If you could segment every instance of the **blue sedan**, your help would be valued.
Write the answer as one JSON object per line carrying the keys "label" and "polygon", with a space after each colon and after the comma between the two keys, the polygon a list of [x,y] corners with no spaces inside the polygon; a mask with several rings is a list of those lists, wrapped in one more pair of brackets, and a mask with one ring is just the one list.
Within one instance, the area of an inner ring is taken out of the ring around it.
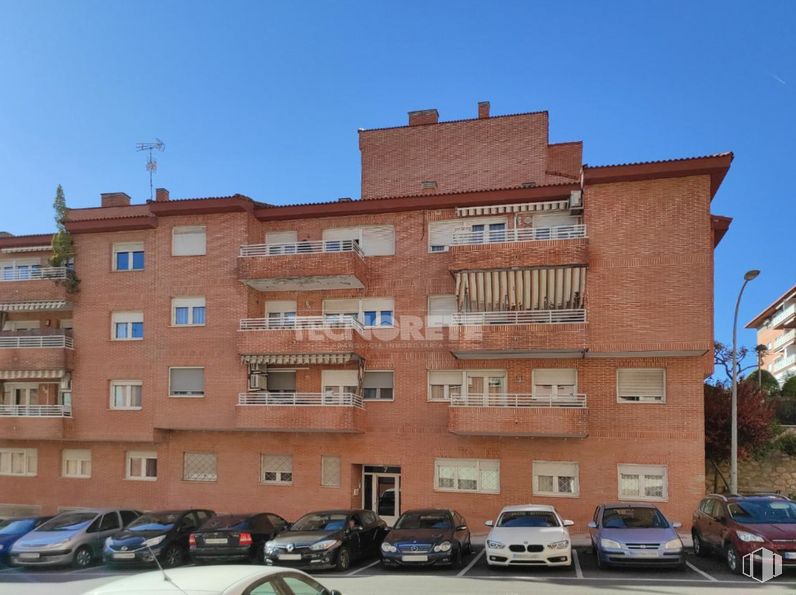
{"label": "blue sedan", "polygon": [[40,525],[51,517],[27,517],[23,518],[13,518],[0,522],[0,566],[9,564],[9,552],[13,544],[19,539]]}
{"label": "blue sedan", "polygon": [[598,567],[602,569],[611,566],[668,566],[681,568],[685,566],[684,546],[676,530],[681,523],[670,523],[655,505],[644,503],[616,503],[599,505],[595,510],[593,521],[588,523],[593,551],[596,557]]}

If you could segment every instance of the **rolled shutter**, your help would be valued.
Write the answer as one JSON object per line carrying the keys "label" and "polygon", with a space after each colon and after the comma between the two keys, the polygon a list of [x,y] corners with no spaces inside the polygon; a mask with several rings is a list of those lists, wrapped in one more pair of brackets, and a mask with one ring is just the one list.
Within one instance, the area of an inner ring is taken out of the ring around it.
{"label": "rolled shutter", "polygon": [[265,240],[267,244],[291,244],[297,242],[297,231],[273,231],[271,232],[267,232],[265,236]]}
{"label": "rolled shutter", "polygon": [[364,377],[363,384],[363,388],[393,388],[393,372],[370,372],[366,371]]}
{"label": "rolled shutter", "polygon": [[359,300],[355,299],[330,299],[328,300],[324,300],[323,307],[324,314],[334,314],[357,313],[359,312]]}
{"label": "rolled shutter", "polygon": [[660,369],[625,368],[618,370],[618,395],[620,399],[645,400],[663,400],[665,393],[665,369]]}
{"label": "rolled shutter", "polygon": [[395,233],[394,226],[374,226],[372,227],[366,227],[362,228],[362,247],[363,253],[367,256],[395,255]]}
{"label": "rolled shutter", "polygon": [[459,385],[463,384],[463,375],[461,371],[435,371],[429,371],[429,384],[438,385]]}
{"label": "rolled shutter", "polygon": [[172,368],[170,371],[170,394],[204,394],[204,368]]}
{"label": "rolled shutter", "polygon": [[266,301],[265,308],[266,315],[273,313],[279,313],[296,312],[297,305],[296,301],[290,300],[274,300],[270,301]]}
{"label": "rolled shutter", "polygon": [[358,386],[358,374],[357,370],[322,370],[322,383],[324,387],[329,386],[339,387],[346,386]]}
{"label": "rolled shutter", "polygon": [[576,384],[577,374],[576,369],[565,369],[533,369],[533,381],[534,385],[563,385],[567,386]]}

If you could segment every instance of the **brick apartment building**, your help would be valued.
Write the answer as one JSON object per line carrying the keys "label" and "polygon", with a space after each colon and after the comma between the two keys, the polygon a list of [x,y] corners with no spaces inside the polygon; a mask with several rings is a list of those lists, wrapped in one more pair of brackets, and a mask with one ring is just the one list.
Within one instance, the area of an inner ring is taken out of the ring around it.
{"label": "brick apartment building", "polygon": [[547,112],[490,117],[486,102],[474,119],[439,123],[436,109],[410,113],[407,126],[360,131],[362,198],[275,207],[243,196],[173,199],[161,188],[154,201],[134,205],[124,193],[102,194],[101,207],[70,210],[67,226],[74,238],[79,292],[70,294],[56,281],[68,272],[47,266],[50,235],[0,237],[0,395],[0,501],[3,512],[117,504],[147,509],[201,505],[220,511],[271,510],[291,519],[314,508],[373,506],[387,519],[410,507],[457,507],[476,528],[508,503],[552,503],[583,531],[596,503],[620,499],[658,501],[674,519],[687,522],[704,489],[702,380],[713,370],[713,249],[729,227],[729,219],[710,214],[710,204],[732,161],[732,154],[597,167],[582,165],[582,142],[549,143]]}
{"label": "brick apartment building", "polygon": [[781,387],[789,378],[796,375],[796,285],[794,285],[757,315],[745,328],[757,329],[757,345],[766,345],[767,351],[763,357],[762,368],[773,374]]}

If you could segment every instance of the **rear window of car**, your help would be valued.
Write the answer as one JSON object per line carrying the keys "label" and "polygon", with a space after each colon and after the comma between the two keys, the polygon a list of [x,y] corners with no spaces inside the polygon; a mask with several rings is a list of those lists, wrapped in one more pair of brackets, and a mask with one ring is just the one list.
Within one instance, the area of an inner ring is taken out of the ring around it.
{"label": "rear window of car", "polygon": [[556,527],[560,526],[558,519],[554,513],[542,511],[510,511],[502,513],[498,521],[497,526],[502,527]]}
{"label": "rear window of car", "polygon": [[224,515],[222,516],[217,516],[210,519],[202,526],[202,529],[226,529],[237,530],[249,528],[250,522],[250,517],[247,515]]}

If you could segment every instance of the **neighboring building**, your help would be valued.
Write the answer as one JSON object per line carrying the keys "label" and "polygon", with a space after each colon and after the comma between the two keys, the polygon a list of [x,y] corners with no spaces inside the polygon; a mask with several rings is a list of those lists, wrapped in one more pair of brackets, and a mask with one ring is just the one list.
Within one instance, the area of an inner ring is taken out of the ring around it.
{"label": "neighboring building", "polygon": [[757,329],[757,345],[766,345],[767,351],[763,359],[763,368],[773,374],[781,387],[787,379],[796,374],[796,285],[794,285],[747,324],[746,328]]}
{"label": "neighboring building", "polygon": [[710,203],[730,165],[732,154],[598,167],[582,165],[582,143],[548,143],[548,112],[489,117],[488,104],[480,104],[478,119],[438,123],[436,110],[410,113],[409,126],[361,131],[363,199],[280,206],[264,204],[243,196],[174,200],[161,188],[155,200],[133,206],[124,193],[103,194],[101,207],[70,210],[67,226],[74,236],[79,293],[70,294],[54,282],[68,271],[46,267],[50,236],[0,237],[0,309],[3,320],[0,361],[5,403],[0,410],[0,476],[0,501],[9,511],[32,506],[45,512],[74,506],[127,505],[143,509],[191,506],[225,511],[272,510],[292,519],[311,509],[348,506],[371,507],[389,519],[408,507],[451,506],[462,512],[475,529],[509,503],[552,503],[583,530],[597,503],[619,499],[659,501],[673,518],[687,523],[704,490],[703,381],[713,370],[713,251],[731,220],[710,214]]}

